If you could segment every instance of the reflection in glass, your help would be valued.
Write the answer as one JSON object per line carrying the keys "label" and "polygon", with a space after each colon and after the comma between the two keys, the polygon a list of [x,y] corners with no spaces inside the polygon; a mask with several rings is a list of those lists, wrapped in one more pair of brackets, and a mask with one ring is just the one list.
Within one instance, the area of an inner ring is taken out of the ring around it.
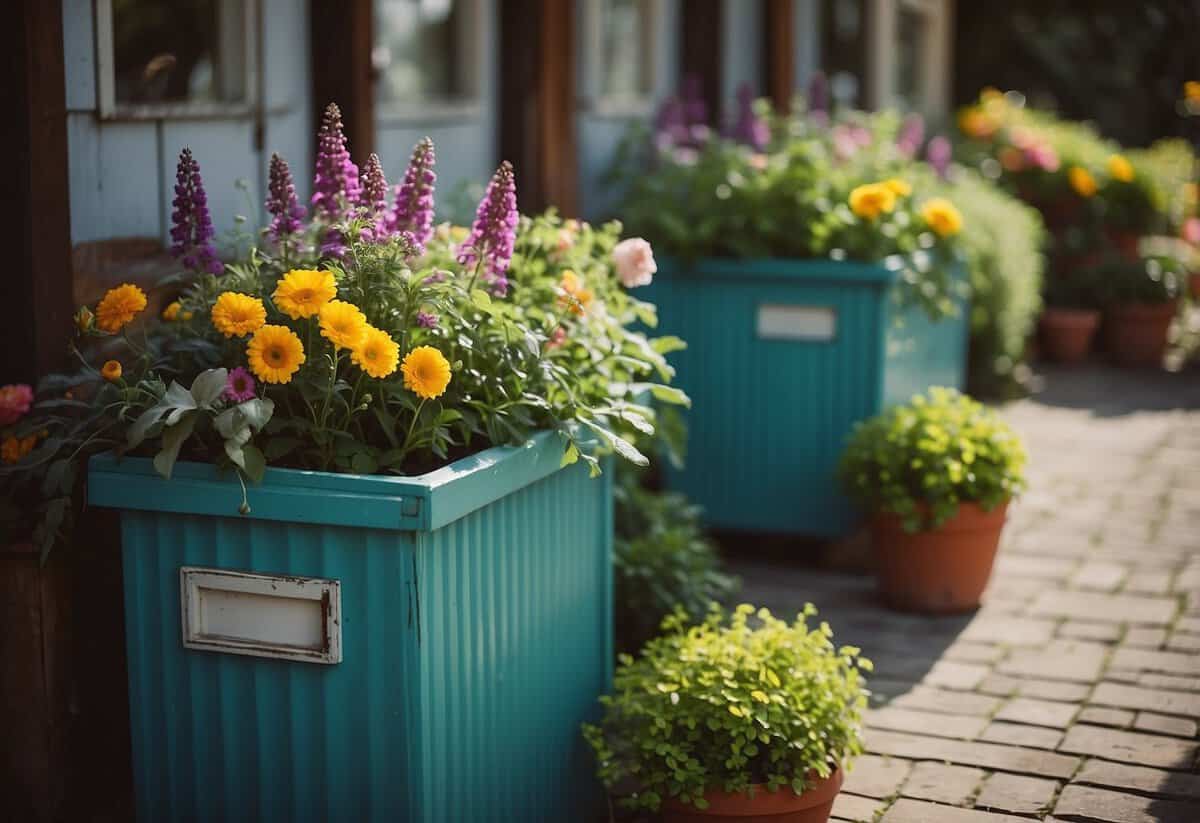
{"label": "reflection in glass", "polygon": [[900,7],[897,23],[897,48],[895,86],[895,104],[903,110],[920,110],[922,106],[922,56],[926,47],[927,20],[925,14],[912,8]]}
{"label": "reflection in glass", "polygon": [[600,96],[607,99],[624,100],[637,100],[651,93],[652,76],[650,62],[652,58],[650,9],[649,0],[604,0],[601,16],[601,51]]}
{"label": "reflection in glass", "polygon": [[460,42],[464,3],[453,0],[375,0],[375,43],[372,53],[372,64],[376,72],[376,98],[381,102],[423,102],[461,99],[471,94],[461,68],[461,49],[466,46]]}

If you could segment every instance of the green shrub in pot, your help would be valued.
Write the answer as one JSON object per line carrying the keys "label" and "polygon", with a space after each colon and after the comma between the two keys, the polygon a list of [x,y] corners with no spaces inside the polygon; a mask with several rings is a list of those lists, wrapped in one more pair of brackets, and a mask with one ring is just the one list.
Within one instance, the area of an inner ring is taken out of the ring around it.
{"label": "green shrub in pot", "polygon": [[862,751],[861,726],[868,695],[863,674],[872,667],[854,646],[835,647],[827,622],[811,629],[807,621],[817,613],[810,604],[790,624],[765,610],[742,604],[728,617],[715,605],[702,623],[690,626],[682,612],[663,620],[663,635],[649,642],[638,658],[623,655],[614,680],[615,694],[601,698],[605,714],[598,725],[584,725],[584,735],[599,759],[598,774],[608,788],[635,785],[637,790],[621,799],[626,806],[655,810],[663,803],[681,802],[702,810],[708,806],[705,793],[802,792],[846,765]]}

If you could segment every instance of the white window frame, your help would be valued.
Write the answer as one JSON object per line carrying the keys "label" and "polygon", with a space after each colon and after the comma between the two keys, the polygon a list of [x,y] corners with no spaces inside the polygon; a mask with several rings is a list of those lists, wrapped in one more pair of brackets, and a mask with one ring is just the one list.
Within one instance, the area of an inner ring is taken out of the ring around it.
{"label": "white window frame", "polygon": [[870,77],[868,104],[875,109],[895,106],[898,97],[896,87],[898,50],[897,46],[899,14],[901,10],[916,12],[924,18],[926,47],[923,51],[917,110],[928,116],[937,117],[948,113],[951,96],[951,18],[955,0],[869,0],[868,73]]}
{"label": "white window frame", "polygon": [[[95,0],[96,78],[98,115],[102,119],[115,120],[202,119],[252,116],[256,109],[259,92],[259,0],[221,0],[221,39],[230,42],[240,39],[243,45],[241,52],[222,49],[223,58],[241,62],[241,100],[234,102],[202,102],[134,104],[118,103],[115,96],[115,47],[113,39],[113,21],[112,0]],[[241,14],[235,17],[226,13],[226,9],[234,9],[241,6]],[[240,30],[232,21],[231,17],[241,22]]]}
{"label": "white window frame", "polygon": [[583,0],[581,27],[582,43],[580,74],[580,91],[578,105],[580,109],[594,115],[619,118],[649,116],[654,112],[660,81],[657,54],[661,42],[665,18],[664,0],[647,0],[647,26],[641,37],[643,49],[650,57],[647,63],[649,74],[646,91],[635,98],[605,96],[600,89],[604,72],[603,59],[603,30],[602,21],[605,0]]}
{"label": "white window frame", "polygon": [[462,5],[456,34],[464,46],[458,53],[460,76],[465,77],[466,93],[458,96],[426,101],[376,101],[376,120],[379,125],[403,127],[416,125],[475,120],[482,116],[484,108],[482,96],[484,57],[487,50],[487,28],[483,0],[458,0]]}

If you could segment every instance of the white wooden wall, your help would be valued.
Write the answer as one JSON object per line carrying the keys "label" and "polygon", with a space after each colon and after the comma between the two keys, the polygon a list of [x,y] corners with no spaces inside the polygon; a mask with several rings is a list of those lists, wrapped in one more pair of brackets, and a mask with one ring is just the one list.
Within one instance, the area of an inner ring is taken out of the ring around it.
{"label": "white wooden wall", "polygon": [[[72,241],[76,243],[119,237],[159,237],[168,244],[176,160],[181,147],[190,146],[200,165],[218,235],[233,228],[235,215],[246,215],[254,226],[262,223],[267,161],[277,151],[290,162],[301,197],[307,197],[312,182],[312,115],[308,5],[307,0],[262,0],[264,26],[261,64],[264,75],[265,141],[261,152],[254,146],[254,122],[251,116],[194,119],[100,120],[97,115],[96,54],[93,0],[63,0]],[[249,198],[234,187],[239,178],[248,182]]]}

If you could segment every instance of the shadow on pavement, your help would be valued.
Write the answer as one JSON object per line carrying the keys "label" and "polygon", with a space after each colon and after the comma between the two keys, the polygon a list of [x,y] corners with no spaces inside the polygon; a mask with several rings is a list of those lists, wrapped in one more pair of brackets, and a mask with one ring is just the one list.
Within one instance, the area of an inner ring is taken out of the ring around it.
{"label": "shadow on pavement", "polygon": [[1077,366],[1039,365],[1031,400],[1041,405],[1090,410],[1096,417],[1116,417],[1142,411],[1165,411],[1200,408],[1200,367],[1193,365],[1179,372],[1125,369],[1098,363],[1088,363]]}

